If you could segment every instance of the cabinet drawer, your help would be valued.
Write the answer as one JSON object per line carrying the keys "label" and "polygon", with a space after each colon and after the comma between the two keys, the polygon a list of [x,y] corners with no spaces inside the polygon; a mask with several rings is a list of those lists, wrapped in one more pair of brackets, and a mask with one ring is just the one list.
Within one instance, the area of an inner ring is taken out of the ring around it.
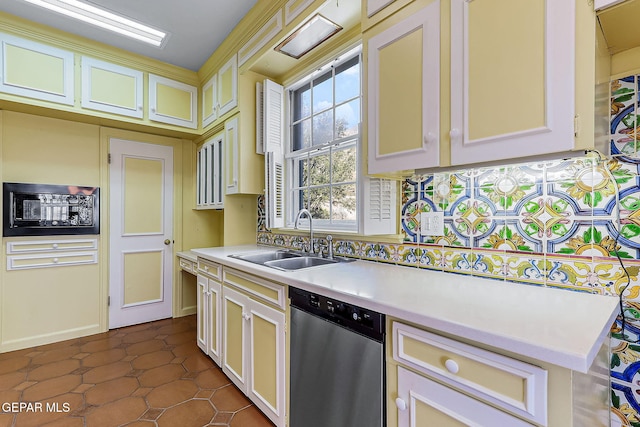
{"label": "cabinet drawer", "polygon": [[196,273],[194,267],[194,263],[191,261],[187,259],[183,258],[179,258],[179,264],[181,269],[187,272],[194,274]]}
{"label": "cabinet drawer", "polygon": [[7,270],[15,270],[39,268],[54,267],[71,266],[87,264],[97,264],[98,255],[97,251],[87,251],[89,252],[51,254],[27,255],[15,255],[7,256]]}
{"label": "cabinet drawer", "polygon": [[285,298],[286,290],[284,285],[279,284],[265,280],[237,270],[229,269],[225,268],[223,272],[223,283],[236,287],[261,300],[269,303],[283,310],[285,309]]}
{"label": "cabinet drawer", "polygon": [[198,258],[197,264],[197,268],[198,272],[208,276],[208,277],[220,280],[222,279],[222,267],[220,264],[200,258]]}
{"label": "cabinet drawer", "polygon": [[97,250],[97,239],[74,239],[72,240],[53,240],[13,241],[7,242],[7,254],[15,254],[41,252],[66,251]]}
{"label": "cabinet drawer", "polygon": [[542,425],[547,425],[547,407],[546,403],[547,385],[547,371],[536,366],[449,339],[397,322],[393,322],[393,357],[397,361],[511,412]]}

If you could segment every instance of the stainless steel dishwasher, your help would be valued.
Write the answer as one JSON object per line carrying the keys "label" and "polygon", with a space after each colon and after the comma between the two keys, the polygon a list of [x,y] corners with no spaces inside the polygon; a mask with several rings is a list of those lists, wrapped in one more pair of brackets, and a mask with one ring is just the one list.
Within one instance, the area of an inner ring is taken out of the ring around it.
{"label": "stainless steel dishwasher", "polygon": [[290,427],[378,427],[386,425],[385,406],[384,357],[385,315],[296,288],[290,288],[289,295],[291,302],[290,381]]}

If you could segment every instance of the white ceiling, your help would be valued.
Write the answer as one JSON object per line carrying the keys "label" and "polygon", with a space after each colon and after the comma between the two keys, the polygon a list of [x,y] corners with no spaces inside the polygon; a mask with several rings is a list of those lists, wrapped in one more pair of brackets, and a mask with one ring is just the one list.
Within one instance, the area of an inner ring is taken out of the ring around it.
{"label": "white ceiling", "polygon": [[112,32],[75,20],[20,0],[0,0],[0,10],[23,18],[119,48],[192,70],[197,71],[218,47],[240,20],[255,4],[258,0],[92,0],[87,2],[120,14],[155,28],[168,32],[170,36],[163,48],[157,48]]}

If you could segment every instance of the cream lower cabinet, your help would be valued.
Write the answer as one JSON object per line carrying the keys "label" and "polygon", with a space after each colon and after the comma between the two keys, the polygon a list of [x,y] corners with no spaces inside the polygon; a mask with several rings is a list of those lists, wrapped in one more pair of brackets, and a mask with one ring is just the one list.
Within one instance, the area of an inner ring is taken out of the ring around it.
{"label": "cream lower cabinet", "polygon": [[198,260],[197,288],[197,344],[216,364],[221,365],[221,359],[222,349],[221,345],[222,307],[222,292],[221,277],[222,269],[220,265],[203,260]]}
{"label": "cream lower cabinet", "polygon": [[284,303],[285,287],[239,271],[224,268],[224,284],[222,292],[223,304],[223,356],[222,369],[240,390],[277,426],[285,426],[286,389],[285,322]]}
{"label": "cream lower cabinet", "polygon": [[589,374],[584,374],[551,365],[520,360],[480,348],[397,321],[389,320],[387,326],[390,330],[388,347],[391,351],[387,358],[387,399],[388,427],[443,427],[464,426],[487,427],[505,426],[514,427],[534,426],[557,427],[608,427],[608,407],[607,348],[603,348]]}

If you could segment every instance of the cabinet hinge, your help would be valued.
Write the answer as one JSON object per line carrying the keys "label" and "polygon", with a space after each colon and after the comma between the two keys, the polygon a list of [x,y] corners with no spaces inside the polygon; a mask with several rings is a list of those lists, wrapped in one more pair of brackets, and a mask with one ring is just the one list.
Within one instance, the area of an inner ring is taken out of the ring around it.
{"label": "cabinet hinge", "polygon": [[108,153],[108,164],[111,164],[112,159],[111,154],[112,153]]}
{"label": "cabinet hinge", "polygon": [[574,118],[574,137],[578,137],[579,135],[580,130],[579,121],[579,115],[575,115]]}
{"label": "cabinet hinge", "polygon": [[108,306],[110,306],[110,296],[108,296],[107,303]]}

